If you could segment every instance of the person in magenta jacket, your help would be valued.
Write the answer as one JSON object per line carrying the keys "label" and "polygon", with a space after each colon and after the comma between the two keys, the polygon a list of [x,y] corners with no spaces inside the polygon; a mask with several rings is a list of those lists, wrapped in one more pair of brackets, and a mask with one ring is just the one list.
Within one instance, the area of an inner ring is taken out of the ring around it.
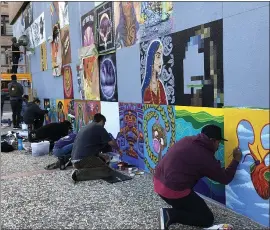
{"label": "person in magenta jacket", "polygon": [[173,208],[160,208],[160,225],[161,229],[167,229],[171,224],[178,223],[185,225],[187,225],[207,228],[213,225],[214,219],[213,214],[203,199],[192,190],[200,178],[206,177],[225,185],[229,184],[233,179],[242,154],[239,148],[235,148],[233,151],[233,159],[227,168],[222,168],[219,161],[215,157],[215,153],[219,147],[220,141],[228,141],[223,138],[221,130],[218,126],[212,125],[208,125],[202,128],[201,133],[195,136],[189,136],[182,139],[174,144],[163,158],[158,164],[155,170],[154,177],[154,191],[168,204]]}

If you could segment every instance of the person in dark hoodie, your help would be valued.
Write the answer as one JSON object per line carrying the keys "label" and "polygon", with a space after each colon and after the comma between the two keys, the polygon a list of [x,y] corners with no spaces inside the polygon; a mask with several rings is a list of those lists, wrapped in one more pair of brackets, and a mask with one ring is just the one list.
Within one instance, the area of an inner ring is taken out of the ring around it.
{"label": "person in dark hoodie", "polygon": [[235,148],[232,153],[233,159],[230,164],[226,169],[221,167],[220,162],[215,157],[215,153],[218,149],[221,141],[228,141],[223,138],[221,130],[218,126],[212,125],[208,125],[202,128],[201,133],[195,136],[189,136],[184,138],[177,142],[169,149],[167,153],[158,164],[155,170],[154,177],[154,191],[168,204],[173,208],[160,208],[160,225],[161,229],[168,229],[171,224],[179,223],[181,224],[206,228],[212,226],[214,221],[214,217],[213,214],[203,199],[194,192],[193,188],[201,177],[207,177],[215,181],[226,185],[230,183],[234,177],[238,164],[242,157],[242,154],[239,148]]}
{"label": "person in dark hoodie", "polygon": [[17,77],[14,73],[12,76],[11,74],[11,81],[8,85],[8,88],[10,97],[10,101],[12,112],[13,128],[15,129],[19,129],[20,127],[21,114],[22,106],[22,97],[24,93],[24,91],[23,86],[19,83],[17,81]]}
{"label": "person in dark hoodie", "polygon": [[40,105],[40,100],[37,98],[32,101],[34,102],[30,102],[27,107],[23,115],[23,119],[26,125],[33,125],[34,130],[38,129],[43,126],[44,120],[44,115],[49,112],[47,110],[43,110],[39,107]]}

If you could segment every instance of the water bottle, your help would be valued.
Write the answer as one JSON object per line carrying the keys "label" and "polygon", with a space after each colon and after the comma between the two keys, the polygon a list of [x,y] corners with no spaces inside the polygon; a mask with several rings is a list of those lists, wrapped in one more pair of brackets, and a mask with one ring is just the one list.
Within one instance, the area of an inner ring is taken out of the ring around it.
{"label": "water bottle", "polygon": [[18,150],[23,150],[23,141],[21,137],[18,137]]}

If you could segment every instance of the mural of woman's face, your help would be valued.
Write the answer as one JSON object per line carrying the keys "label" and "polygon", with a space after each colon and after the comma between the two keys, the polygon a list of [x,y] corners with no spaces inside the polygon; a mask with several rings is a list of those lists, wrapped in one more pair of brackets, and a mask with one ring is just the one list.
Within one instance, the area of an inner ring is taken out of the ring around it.
{"label": "mural of woman's face", "polygon": [[163,52],[161,44],[155,54],[154,61],[154,71],[159,74],[161,73],[163,62]]}

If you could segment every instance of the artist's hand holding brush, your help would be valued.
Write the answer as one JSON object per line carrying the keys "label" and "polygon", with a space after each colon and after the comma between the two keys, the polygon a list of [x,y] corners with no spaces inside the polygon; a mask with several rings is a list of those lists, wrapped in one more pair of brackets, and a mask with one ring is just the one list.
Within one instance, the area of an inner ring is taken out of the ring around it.
{"label": "artist's hand holding brush", "polygon": [[239,147],[237,147],[235,148],[234,149],[232,154],[234,159],[235,160],[239,162],[241,161],[242,157],[242,153],[240,148]]}

